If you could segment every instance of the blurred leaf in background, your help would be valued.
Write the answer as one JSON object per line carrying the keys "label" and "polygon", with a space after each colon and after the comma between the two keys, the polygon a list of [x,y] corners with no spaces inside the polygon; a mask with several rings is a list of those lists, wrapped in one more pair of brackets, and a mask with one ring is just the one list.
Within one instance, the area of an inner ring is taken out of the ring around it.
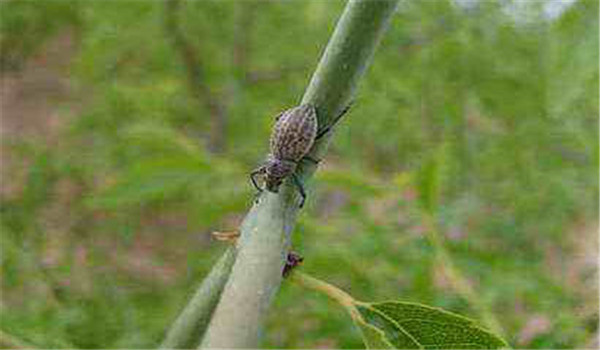
{"label": "blurred leaf in background", "polygon": [[[1,189],[2,289],[0,332],[27,343],[43,348],[150,348],[156,344],[223,248],[209,242],[210,231],[235,229],[253,197],[247,175],[266,155],[270,128],[277,113],[297,103],[345,3],[341,1],[182,1],[172,17],[193,55],[187,62],[166,23],[170,11],[164,2],[43,1],[0,1],[0,53],[2,89],[2,184]],[[305,256],[304,270],[314,271],[364,300],[402,299],[436,306],[477,319],[472,306],[453,290],[427,238],[423,210],[435,218],[449,255],[502,325],[510,345],[528,348],[594,348],[598,333],[597,249],[598,209],[598,1],[590,0],[565,1],[561,8],[555,1],[439,1],[403,2],[378,51],[350,113],[337,130],[332,149],[311,186],[308,202],[294,233],[294,248]],[[265,334],[265,346],[284,348],[358,348],[363,343],[348,319],[325,300],[284,284]],[[193,66],[201,79],[190,80]],[[223,144],[218,148],[210,147],[216,138]]]}

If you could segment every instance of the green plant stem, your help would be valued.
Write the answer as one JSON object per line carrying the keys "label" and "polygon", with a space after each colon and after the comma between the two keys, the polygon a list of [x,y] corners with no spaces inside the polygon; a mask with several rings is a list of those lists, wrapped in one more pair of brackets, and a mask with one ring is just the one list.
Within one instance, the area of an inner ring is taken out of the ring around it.
{"label": "green plant stem", "polygon": [[351,316],[354,321],[358,323],[364,323],[364,320],[355,306],[361,302],[356,301],[353,297],[341,289],[333,285],[304,273],[295,270],[287,277],[290,281],[310,290],[324,294],[344,307]]}
{"label": "green plant stem", "polygon": [[[298,197],[294,187],[287,180],[278,193],[264,192],[245,218],[240,229],[241,235],[238,244],[238,253],[229,278],[202,343],[201,348],[255,348],[259,346],[260,333],[270,305],[281,284],[282,271],[298,209]],[[347,5],[301,102],[313,104],[317,108],[319,124],[321,128],[331,123],[335,115],[345,108],[366,68],[397,4],[397,0],[374,1],[362,0],[351,0]],[[331,135],[327,135],[314,145],[311,155],[320,158],[326,150]],[[305,183],[316,169],[316,165],[307,162],[298,168],[297,173]]]}
{"label": "green plant stem", "polygon": [[433,247],[437,258],[441,263],[449,280],[456,292],[464,298],[479,315],[483,323],[493,332],[503,337],[505,336],[504,330],[487,303],[484,302],[475,291],[469,282],[455,265],[453,260],[447,250],[442,236],[439,231],[439,228],[434,217],[428,213],[423,213],[423,220],[425,224],[428,238]]}
{"label": "green plant stem", "polygon": [[235,247],[228,248],[211,270],[209,274],[204,280],[184,309],[180,314],[167,333],[165,338],[160,346],[161,349],[188,349],[196,347],[205,331],[224,287],[232,267],[235,260]]}
{"label": "green plant stem", "polygon": [[344,291],[333,285],[304,273],[298,271],[294,271],[288,276],[289,280],[305,288],[325,294],[332,299],[347,308],[354,308],[355,300],[353,297]]}

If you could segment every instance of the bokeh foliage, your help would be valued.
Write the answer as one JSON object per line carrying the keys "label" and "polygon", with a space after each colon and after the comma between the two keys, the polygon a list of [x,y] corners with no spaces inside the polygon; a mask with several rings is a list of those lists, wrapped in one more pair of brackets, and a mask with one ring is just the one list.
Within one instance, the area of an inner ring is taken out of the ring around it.
{"label": "bokeh foliage", "polygon": [[[3,79],[11,79],[40,68],[56,36],[73,41],[76,49],[65,58],[69,63],[56,73],[69,80],[69,96],[52,103],[61,125],[50,141],[25,133],[3,133],[1,221],[2,239],[2,295],[0,331],[44,348],[147,348],[157,346],[171,321],[223,249],[209,239],[211,230],[234,230],[253,197],[246,174],[266,156],[270,126],[278,112],[298,102],[340,13],[343,1],[308,1],[193,1],[181,3],[176,23],[193,50],[201,75],[190,80],[190,70],[166,23],[167,9],[162,1],[5,1],[0,3],[0,58]],[[362,300],[403,299],[433,305],[476,318],[472,305],[453,290],[424,231],[423,214],[433,217],[446,241],[447,252],[503,326],[506,338],[513,346],[532,348],[588,348],[598,330],[597,253],[585,249],[597,245],[598,201],[598,1],[578,0],[554,20],[544,15],[544,2],[514,11],[499,2],[438,1],[404,1],[379,49],[350,113],[337,130],[330,153],[310,187],[309,199],[296,228],[293,246],[305,256],[304,269],[345,289]],[[361,347],[360,337],[342,311],[325,299],[284,283],[265,334],[266,347]],[[14,111],[3,107],[2,124],[9,123]],[[220,116],[211,110],[207,97],[223,108]],[[210,145],[216,134],[222,145],[217,151]],[[208,86],[201,97],[192,86]],[[215,127],[215,120],[226,125],[222,131]]]}

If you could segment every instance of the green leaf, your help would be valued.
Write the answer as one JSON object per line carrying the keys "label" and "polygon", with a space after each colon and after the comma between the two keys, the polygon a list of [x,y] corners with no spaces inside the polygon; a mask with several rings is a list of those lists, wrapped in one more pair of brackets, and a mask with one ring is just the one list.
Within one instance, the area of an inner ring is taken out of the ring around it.
{"label": "green leaf", "polygon": [[497,349],[508,348],[507,343],[499,337],[479,327],[473,320],[445,311],[441,309],[415,303],[392,301],[372,303],[361,302],[356,300],[350,295],[335,286],[301,272],[295,271],[291,276],[292,280],[304,287],[325,294],[345,308],[360,331],[367,348],[404,349]]}
{"label": "green leaf", "polygon": [[[499,337],[481,328],[473,321],[464,317],[436,308],[414,303],[389,301],[391,302],[369,303],[355,302],[356,307],[362,319],[356,323],[364,322],[384,333],[385,340],[398,349],[493,349],[508,348],[507,344]],[[370,347],[367,337],[363,334],[366,345]],[[369,340],[376,334],[371,332]],[[362,331],[366,326],[360,325]]]}
{"label": "green leaf", "polygon": [[361,333],[363,340],[365,344],[368,349],[394,349],[394,347],[386,338],[384,332],[377,328],[368,324],[361,320],[355,320],[355,324],[359,329]]}

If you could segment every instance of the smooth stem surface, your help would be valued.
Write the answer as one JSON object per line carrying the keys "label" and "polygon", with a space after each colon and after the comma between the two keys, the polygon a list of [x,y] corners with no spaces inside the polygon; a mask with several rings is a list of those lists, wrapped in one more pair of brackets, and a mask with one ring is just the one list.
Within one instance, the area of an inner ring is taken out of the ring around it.
{"label": "smooth stem surface", "polygon": [[[290,237],[297,215],[299,199],[294,188],[288,179],[280,189],[279,193],[264,192],[245,218],[240,229],[241,235],[238,245],[238,253],[229,278],[202,343],[201,348],[258,348],[261,330],[271,303],[281,284],[283,266],[289,246]],[[342,110],[351,99],[358,83],[366,68],[397,4],[397,0],[374,1],[364,0],[351,0],[347,5],[301,102],[313,104],[317,108],[320,127],[325,127],[338,112]],[[313,163],[298,168],[297,174],[305,183],[317,167]],[[322,156],[326,149],[330,135],[325,135],[313,148],[311,155]]]}
{"label": "smooth stem surface", "polygon": [[[339,114],[352,103],[359,82],[369,65],[377,47],[398,4],[398,0],[371,1],[367,0],[350,0],[347,5],[342,16],[339,21],[325,51],[302,99],[302,104],[311,104],[316,105],[319,129],[322,130],[331,125]],[[328,133],[314,145],[309,155],[312,159],[321,159],[325,153],[332,133]],[[305,177],[310,176],[316,167],[312,162],[300,174]]]}
{"label": "smooth stem surface", "polygon": [[188,349],[196,347],[205,331],[214,310],[219,300],[220,295],[226,283],[235,259],[235,247],[228,248],[211,270],[209,274],[204,280],[184,309],[170,328],[165,338],[160,346],[161,349]]}

